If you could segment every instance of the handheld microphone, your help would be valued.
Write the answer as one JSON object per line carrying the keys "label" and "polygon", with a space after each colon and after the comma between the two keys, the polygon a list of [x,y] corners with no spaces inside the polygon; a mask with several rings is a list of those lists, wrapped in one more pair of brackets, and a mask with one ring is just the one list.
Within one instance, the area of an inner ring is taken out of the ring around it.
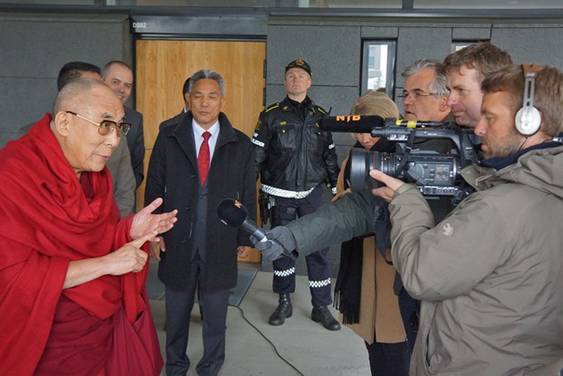
{"label": "handheld microphone", "polygon": [[[248,213],[245,207],[239,201],[231,199],[223,199],[217,208],[217,215],[223,224],[233,227],[240,227],[262,242],[269,241],[263,229],[258,226],[252,219],[248,218]],[[285,252],[283,253],[296,260],[296,256],[293,252]]]}
{"label": "handheld microphone", "polygon": [[264,231],[253,221],[249,218],[246,208],[238,201],[231,199],[223,199],[217,208],[217,214],[222,223],[232,227],[242,227],[242,228],[263,243],[268,240]]}

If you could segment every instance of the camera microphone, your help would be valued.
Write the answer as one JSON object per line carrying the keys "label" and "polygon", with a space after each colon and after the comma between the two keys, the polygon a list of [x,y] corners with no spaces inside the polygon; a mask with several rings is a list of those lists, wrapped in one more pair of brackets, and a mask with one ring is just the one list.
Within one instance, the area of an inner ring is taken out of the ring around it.
{"label": "camera microphone", "polygon": [[326,117],[321,120],[319,125],[321,129],[332,132],[365,133],[372,133],[373,129],[388,127],[419,128],[424,128],[443,127],[448,125],[448,122],[442,122],[400,119],[390,118],[385,119],[379,116],[373,115],[338,115],[336,116]]}
{"label": "camera microphone", "polygon": [[332,116],[321,119],[319,125],[322,130],[334,132],[370,133],[374,127],[382,127],[385,125],[385,121],[382,117],[369,115],[370,116],[350,115],[339,115],[337,116]]}

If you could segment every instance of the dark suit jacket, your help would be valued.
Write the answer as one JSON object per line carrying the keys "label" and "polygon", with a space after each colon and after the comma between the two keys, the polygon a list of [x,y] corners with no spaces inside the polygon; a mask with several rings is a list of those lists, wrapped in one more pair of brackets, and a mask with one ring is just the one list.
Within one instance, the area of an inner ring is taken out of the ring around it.
{"label": "dark suit jacket", "polygon": [[177,115],[160,123],[159,127],[159,131],[164,127],[172,125],[177,125],[180,121],[182,117],[185,113],[184,110]]}
{"label": "dark suit jacket", "polygon": [[136,182],[136,188],[138,188],[144,177],[144,166],[143,166],[145,150],[144,141],[143,122],[143,118],[142,114],[124,105],[125,117],[125,121],[131,123],[131,128],[127,136],[127,142],[131,157],[131,162]]}
{"label": "dark suit jacket", "polygon": [[[148,169],[145,202],[149,203],[157,197],[164,197],[164,202],[160,209],[166,212],[178,208],[177,221],[173,229],[164,234],[166,250],[159,265],[159,278],[168,286],[178,289],[187,288],[187,272],[192,261],[192,234],[199,187],[199,182],[196,153],[192,127],[192,114],[189,112],[182,115],[178,123],[161,128],[153,149]],[[219,114],[220,131],[211,162],[208,178],[208,198],[206,240],[207,246],[202,288],[206,290],[228,289],[236,286],[237,272],[237,259],[236,246],[241,245],[251,245],[248,234],[241,230],[224,225],[217,217],[217,206],[225,198],[236,198],[245,205],[250,216],[254,219],[256,210],[256,180],[254,162],[254,149],[248,137],[241,132],[233,128],[225,115]]]}

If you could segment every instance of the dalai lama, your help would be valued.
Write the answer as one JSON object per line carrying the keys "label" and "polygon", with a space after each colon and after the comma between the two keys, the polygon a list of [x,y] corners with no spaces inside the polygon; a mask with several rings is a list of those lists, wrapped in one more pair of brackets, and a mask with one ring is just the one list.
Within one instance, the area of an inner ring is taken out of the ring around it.
{"label": "dalai lama", "polygon": [[101,82],[87,79],[76,79],[65,86],[57,96],[52,113],[40,119],[24,137],[8,144],[0,153],[0,321],[0,375],[158,375],[162,366],[158,342],[145,293],[147,255],[142,244],[156,239],[157,234],[170,230],[176,220],[176,211],[157,215],[152,212],[163,203],[160,197],[135,215],[120,219],[117,207],[112,197],[112,180],[105,163],[120,140],[127,133],[128,124],[123,123],[123,107],[111,90]]}

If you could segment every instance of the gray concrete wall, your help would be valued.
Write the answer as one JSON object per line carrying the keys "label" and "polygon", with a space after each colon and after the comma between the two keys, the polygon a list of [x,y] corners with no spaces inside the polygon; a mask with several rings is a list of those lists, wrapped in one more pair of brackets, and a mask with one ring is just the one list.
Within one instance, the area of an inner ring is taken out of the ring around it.
{"label": "gray concrete wall", "polygon": [[113,59],[120,59],[131,62],[132,45],[127,15],[65,15],[47,14],[43,15],[6,13],[0,15],[0,112],[3,116],[0,126],[0,148],[9,140],[18,137],[18,128],[37,120],[46,112],[50,112],[56,92],[56,77],[61,66],[67,62],[79,60],[89,62],[100,66]]}
{"label": "gray concrete wall", "polygon": [[[459,41],[489,40],[510,52],[516,63],[530,62],[553,65],[563,68],[563,28],[560,24],[500,23],[439,22],[435,21],[419,22],[375,19],[371,21],[364,19],[355,21],[348,18],[302,19],[281,17],[269,19],[267,45],[267,77],[266,100],[268,104],[281,100],[284,96],[283,80],[284,66],[297,57],[302,57],[311,65],[313,85],[309,93],[312,99],[334,115],[348,113],[353,102],[360,95],[362,46],[363,40],[396,40],[395,94],[402,92],[404,82],[400,72],[416,60],[422,58],[441,60],[452,51],[452,42]],[[340,162],[345,157],[352,143],[351,135],[334,133],[334,138]],[[334,272],[338,268],[339,254],[336,245],[330,253]],[[297,264],[297,274],[306,273],[305,263],[300,259]]]}
{"label": "gray concrete wall", "polygon": [[[452,42],[488,39],[511,53],[516,63],[530,62],[551,64],[563,68],[563,22],[513,21],[474,22],[470,20],[408,20],[375,18],[370,19],[295,17],[269,17],[267,29],[267,48],[266,103],[277,102],[284,97],[283,76],[285,64],[297,57],[303,57],[312,66],[313,82],[310,95],[316,102],[334,115],[348,113],[353,102],[360,92],[362,47],[363,40],[396,40],[395,94],[402,90],[403,80],[399,73],[415,60],[423,57],[441,60],[452,50]],[[0,13],[0,110],[3,116],[0,126],[0,147],[17,136],[17,128],[36,120],[50,110],[56,91],[56,76],[61,66],[68,61],[81,60],[101,65],[112,59],[120,59],[131,62],[133,46],[127,15],[34,14]],[[334,134],[339,160],[343,159],[352,143],[350,134]],[[337,270],[339,252],[334,249],[331,253],[333,272]],[[299,260],[298,273],[305,273],[304,262]],[[199,30],[192,30],[194,36]]]}
{"label": "gray concrete wall", "polygon": [[497,45],[509,51],[512,56],[514,62],[518,64],[526,63],[547,64],[563,69],[563,25],[530,25],[498,24],[492,31],[491,39]]}

